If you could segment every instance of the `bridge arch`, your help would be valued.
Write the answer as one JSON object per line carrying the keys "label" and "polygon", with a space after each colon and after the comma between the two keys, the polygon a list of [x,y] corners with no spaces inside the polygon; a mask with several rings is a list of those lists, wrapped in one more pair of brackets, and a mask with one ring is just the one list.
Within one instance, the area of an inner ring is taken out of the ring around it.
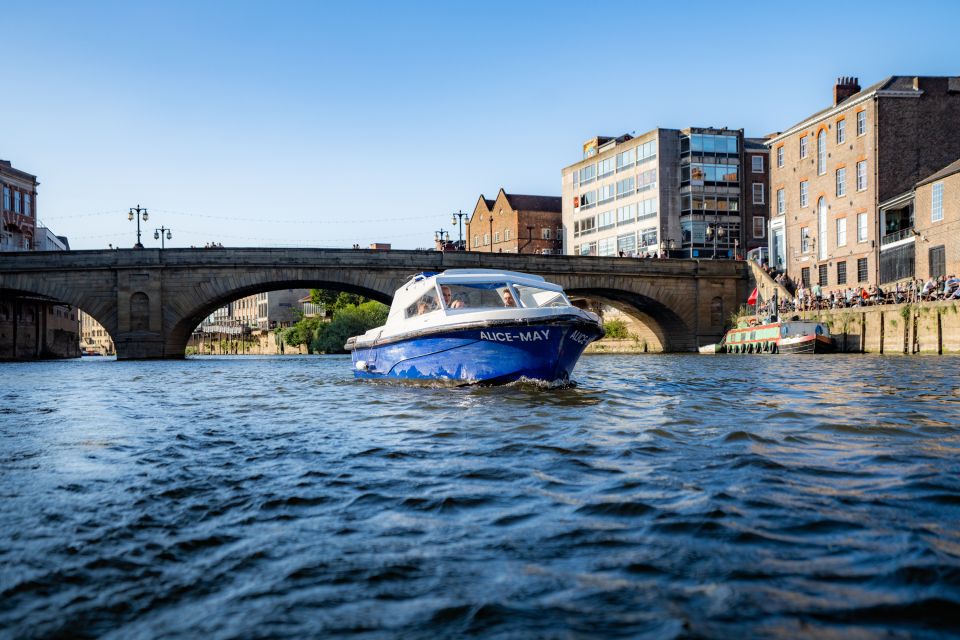
{"label": "bridge arch", "polygon": [[571,298],[584,298],[597,301],[620,310],[638,321],[651,331],[664,351],[686,351],[697,346],[690,344],[691,329],[681,316],[665,303],[640,293],[613,289],[592,288],[578,289],[574,288],[566,291]]}
{"label": "bridge arch", "polygon": [[302,288],[335,290],[355,294],[389,305],[396,287],[387,292],[369,287],[369,283],[358,283],[356,278],[345,272],[343,279],[333,279],[328,275],[311,277],[305,274],[297,277],[278,275],[263,278],[255,284],[247,282],[239,285],[225,281],[215,289],[208,292],[208,297],[197,301],[196,305],[185,310],[184,315],[178,319],[170,318],[174,321],[173,328],[169,333],[166,344],[166,352],[172,354],[184,354],[192,333],[211,313],[233,301],[252,295],[273,291]]}

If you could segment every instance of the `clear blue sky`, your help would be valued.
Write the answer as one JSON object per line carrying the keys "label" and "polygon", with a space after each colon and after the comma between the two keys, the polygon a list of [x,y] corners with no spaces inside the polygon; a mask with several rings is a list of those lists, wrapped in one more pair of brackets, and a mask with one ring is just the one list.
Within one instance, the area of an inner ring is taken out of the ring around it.
{"label": "clear blue sky", "polygon": [[3,2],[5,74],[0,157],[39,177],[39,219],[79,248],[131,247],[136,237],[125,211],[138,203],[151,209],[146,246],[154,246],[153,228],[164,225],[173,229],[172,247],[218,241],[229,246],[348,246],[382,240],[402,249],[430,245],[434,230],[449,229],[452,210],[470,211],[481,193],[491,198],[501,186],[514,193],[560,195],[560,169],[578,160],[581,143],[590,137],[663,127],[730,126],[755,136],[781,130],[830,103],[833,81],[840,75],[858,76],[863,87],[890,75],[960,75],[960,5],[946,2],[788,3],[642,2],[242,2]]}

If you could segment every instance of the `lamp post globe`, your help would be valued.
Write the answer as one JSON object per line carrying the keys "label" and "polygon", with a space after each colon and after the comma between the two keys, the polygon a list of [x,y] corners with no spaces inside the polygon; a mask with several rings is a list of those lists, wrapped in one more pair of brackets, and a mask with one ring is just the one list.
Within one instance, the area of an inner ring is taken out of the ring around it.
{"label": "lamp post globe", "polygon": [[130,208],[128,215],[128,221],[132,221],[136,218],[137,226],[137,242],[133,248],[141,249],[144,248],[141,241],[141,232],[140,225],[141,217],[144,222],[148,220],[148,212],[146,208],[141,208],[139,204],[135,207]]}

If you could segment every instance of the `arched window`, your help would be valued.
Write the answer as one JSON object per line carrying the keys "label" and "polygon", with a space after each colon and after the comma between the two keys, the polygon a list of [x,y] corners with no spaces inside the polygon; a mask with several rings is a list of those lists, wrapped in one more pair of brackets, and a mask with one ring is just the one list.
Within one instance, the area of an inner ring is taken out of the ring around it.
{"label": "arched window", "polygon": [[714,297],[711,302],[710,319],[711,327],[722,328],[723,322],[723,301],[721,297]]}
{"label": "arched window", "polygon": [[818,252],[819,260],[825,260],[827,256],[827,209],[824,197],[820,197],[817,204],[818,210]]}
{"label": "arched window", "polygon": [[149,298],[144,292],[137,292],[132,295],[130,299],[130,329],[133,331],[149,331]]}
{"label": "arched window", "polygon": [[822,175],[826,173],[826,134],[824,129],[821,129],[818,135],[817,142],[817,167],[818,175]]}

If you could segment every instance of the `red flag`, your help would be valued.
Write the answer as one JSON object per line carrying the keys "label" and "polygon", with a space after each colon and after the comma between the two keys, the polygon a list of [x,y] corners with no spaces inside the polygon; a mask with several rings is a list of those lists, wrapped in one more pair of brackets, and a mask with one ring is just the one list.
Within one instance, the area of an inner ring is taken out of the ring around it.
{"label": "red flag", "polygon": [[754,305],[757,303],[758,293],[758,289],[754,288],[747,301],[747,305]]}

